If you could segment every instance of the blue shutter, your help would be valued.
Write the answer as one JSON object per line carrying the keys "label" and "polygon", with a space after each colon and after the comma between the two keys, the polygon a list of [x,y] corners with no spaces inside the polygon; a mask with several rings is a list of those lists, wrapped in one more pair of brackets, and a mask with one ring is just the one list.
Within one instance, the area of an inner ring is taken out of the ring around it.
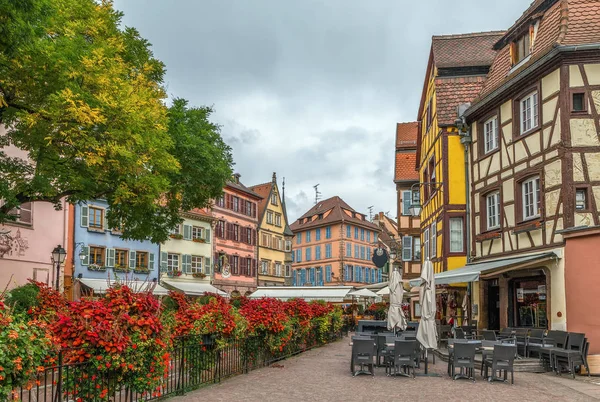
{"label": "blue shutter", "polygon": [[318,227],[315,231],[316,242],[317,240],[318,242],[321,238],[321,229],[319,228]]}
{"label": "blue shutter", "polygon": [[349,238],[351,237],[351,227],[352,226],[348,225],[346,227],[346,237]]}
{"label": "blue shutter", "polygon": [[326,237],[327,239],[331,238],[331,227],[326,227]]}
{"label": "blue shutter", "polygon": [[292,286],[296,286],[296,271],[293,271],[292,274]]}
{"label": "blue shutter", "polygon": [[380,268],[378,271],[378,282],[382,282],[382,271]]}
{"label": "blue shutter", "polygon": [[326,279],[325,277],[326,282],[331,282],[331,274],[332,274],[331,270],[331,266],[327,265],[329,266],[326,266],[326,274],[325,272],[326,277]]}

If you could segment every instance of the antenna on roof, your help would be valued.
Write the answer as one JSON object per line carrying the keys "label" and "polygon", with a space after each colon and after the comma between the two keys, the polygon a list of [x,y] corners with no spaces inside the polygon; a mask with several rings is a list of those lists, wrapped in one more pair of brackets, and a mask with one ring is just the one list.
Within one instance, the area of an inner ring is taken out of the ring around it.
{"label": "antenna on roof", "polygon": [[368,207],[369,213],[369,221],[373,222],[371,221],[373,220],[372,218],[372,213],[374,206],[370,206]]}
{"label": "antenna on roof", "polygon": [[386,217],[390,217],[389,216],[390,211],[388,211],[385,213]]}
{"label": "antenna on roof", "polygon": [[313,186],[315,190],[315,205],[318,204],[319,201],[321,196],[321,192],[319,192],[318,188],[320,185],[321,184],[316,184],[318,185]]}

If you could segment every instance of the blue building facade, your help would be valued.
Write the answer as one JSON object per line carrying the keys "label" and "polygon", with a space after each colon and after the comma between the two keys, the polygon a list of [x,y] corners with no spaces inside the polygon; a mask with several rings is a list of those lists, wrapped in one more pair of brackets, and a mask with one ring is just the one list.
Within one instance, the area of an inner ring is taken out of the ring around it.
{"label": "blue building facade", "polygon": [[158,260],[159,256],[159,245],[148,241],[123,240],[118,229],[107,227],[106,214],[109,205],[103,200],[94,200],[75,206],[75,217],[74,240],[77,247],[75,254],[83,254],[83,258],[75,258],[74,265],[74,277],[97,279],[117,278],[130,280],[149,281],[158,280],[159,274]]}

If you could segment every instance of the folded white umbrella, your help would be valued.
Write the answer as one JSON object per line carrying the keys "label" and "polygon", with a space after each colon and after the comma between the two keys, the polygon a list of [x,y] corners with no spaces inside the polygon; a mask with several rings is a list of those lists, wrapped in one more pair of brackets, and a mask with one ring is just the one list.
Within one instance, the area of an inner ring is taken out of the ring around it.
{"label": "folded white umbrella", "polygon": [[432,261],[426,260],[422,267],[420,279],[421,283],[419,293],[421,309],[421,318],[418,329],[417,335],[417,339],[425,349],[437,349],[438,345],[438,341],[435,320],[436,309],[435,292],[435,282]]}
{"label": "folded white umbrella", "polygon": [[404,290],[402,284],[400,272],[396,268],[391,274],[389,285],[390,305],[388,312],[387,323],[388,330],[393,330],[394,332],[398,330],[404,331],[407,326],[407,321],[401,306]]}

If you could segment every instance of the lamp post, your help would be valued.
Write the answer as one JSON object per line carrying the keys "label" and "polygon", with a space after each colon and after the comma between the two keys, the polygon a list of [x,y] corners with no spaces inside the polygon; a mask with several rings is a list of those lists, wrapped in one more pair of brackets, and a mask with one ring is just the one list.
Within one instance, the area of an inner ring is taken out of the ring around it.
{"label": "lamp post", "polygon": [[63,264],[65,260],[66,256],[66,252],[61,245],[57,245],[53,250],[51,256],[51,260],[53,264],[56,264],[56,291],[60,291],[59,287],[60,279],[60,270],[61,264]]}

